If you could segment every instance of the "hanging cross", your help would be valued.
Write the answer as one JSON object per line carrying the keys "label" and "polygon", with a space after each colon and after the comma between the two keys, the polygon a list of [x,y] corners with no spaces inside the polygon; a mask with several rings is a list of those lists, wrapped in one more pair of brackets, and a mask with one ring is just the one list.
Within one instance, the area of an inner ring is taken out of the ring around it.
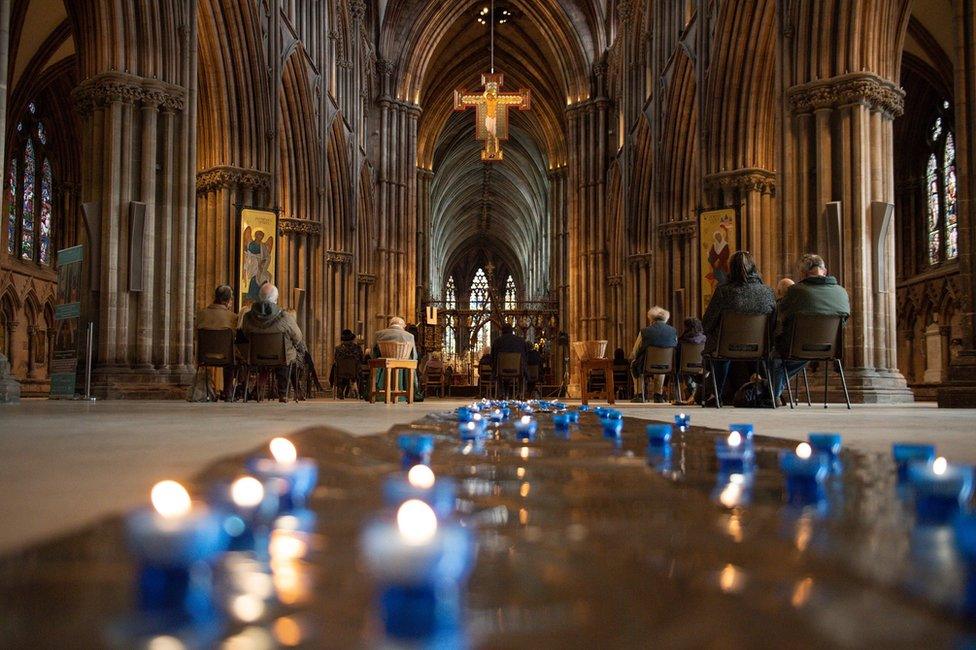
{"label": "hanging cross", "polygon": [[476,138],[486,143],[480,157],[483,161],[490,162],[504,160],[500,142],[508,139],[508,108],[516,108],[523,111],[530,109],[531,94],[529,90],[522,89],[515,93],[502,93],[499,89],[503,82],[503,74],[489,73],[481,75],[481,82],[485,89],[479,94],[468,94],[457,89],[454,94],[454,107],[456,111],[462,111],[472,107],[476,107]]}

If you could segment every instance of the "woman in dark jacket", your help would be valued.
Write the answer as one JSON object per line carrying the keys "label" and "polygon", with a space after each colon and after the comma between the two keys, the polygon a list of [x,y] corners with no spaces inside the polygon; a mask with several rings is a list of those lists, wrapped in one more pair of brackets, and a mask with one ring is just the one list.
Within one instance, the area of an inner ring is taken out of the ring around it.
{"label": "woman in dark jacket", "polygon": [[[748,251],[738,251],[732,257],[728,282],[717,287],[702,318],[702,322],[706,338],[704,354],[713,354],[716,348],[722,311],[728,311],[748,314],[771,314],[775,308],[775,299],[772,289],[765,284],[756,267],[754,259]],[[722,392],[729,371],[730,361],[716,361],[711,364],[719,392]]]}

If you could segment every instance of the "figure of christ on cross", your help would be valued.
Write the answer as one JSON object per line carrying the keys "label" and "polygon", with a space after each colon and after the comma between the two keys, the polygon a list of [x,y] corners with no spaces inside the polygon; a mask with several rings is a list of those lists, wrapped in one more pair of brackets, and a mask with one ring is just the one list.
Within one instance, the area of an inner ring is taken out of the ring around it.
{"label": "figure of christ on cross", "polygon": [[503,153],[501,149],[500,142],[508,139],[508,108],[516,108],[520,110],[530,110],[531,94],[529,90],[522,89],[515,93],[502,93],[499,89],[503,82],[503,74],[490,73],[481,75],[481,82],[485,89],[479,94],[468,94],[461,90],[454,90],[454,107],[456,111],[462,111],[472,107],[476,107],[476,138],[484,142],[485,146],[481,153],[481,160],[488,162],[503,160]]}

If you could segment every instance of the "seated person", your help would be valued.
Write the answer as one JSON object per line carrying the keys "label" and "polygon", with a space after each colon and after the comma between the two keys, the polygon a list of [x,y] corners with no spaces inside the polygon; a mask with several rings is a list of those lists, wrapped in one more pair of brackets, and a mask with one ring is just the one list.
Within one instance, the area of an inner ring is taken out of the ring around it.
{"label": "seated person", "polygon": [[[227,285],[221,285],[215,289],[213,302],[204,309],[199,311],[196,317],[196,329],[201,330],[221,330],[226,329],[233,330],[237,329],[238,318],[232,308],[233,298],[233,289]],[[223,371],[223,386],[221,398],[225,401],[233,401],[233,381],[235,370],[235,366],[224,366]]]}
{"label": "seated person", "polygon": [[499,366],[498,362],[501,354],[519,354],[521,377],[526,378],[526,362],[527,344],[525,339],[515,334],[512,325],[506,323],[502,327],[502,334],[493,343],[491,347],[491,364],[497,375]]}
{"label": "seated person", "polygon": [[[643,381],[646,350],[651,347],[664,348],[675,348],[677,344],[677,331],[667,323],[670,317],[670,312],[656,305],[647,311],[648,326],[641,330],[635,342],[632,353],[633,358],[632,371],[635,378]],[[664,403],[663,386],[665,378],[663,374],[653,375],[653,398],[655,403]],[[638,402],[643,400],[638,396],[633,399]]]}
{"label": "seated person", "polygon": [[492,351],[490,346],[486,346],[483,350],[483,353],[478,362],[479,368],[486,366],[493,368],[492,359]]}
{"label": "seated person", "polygon": [[[821,256],[814,254],[806,254],[801,258],[799,271],[803,279],[788,289],[778,306],[778,321],[776,346],[781,356],[787,355],[794,319],[798,316],[809,315],[840,316],[844,322],[850,315],[851,308],[848,294],[844,288],[839,285],[835,277],[828,275],[825,263]],[[784,362],[777,359],[774,363],[774,374],[776,378],[774,393],[778,399],[790,378],[803,369],[807,362],[801,361]]]}
{"label": "seated person", "polygon": [[776,285],[775,295],[777,302],[783,299],[790,288],[796,284],[792,278],[784,277]]}
{"label": "seated person", "polygon": [[[525,358],[526,368],[526,372],[529,382],[527,385],[527,392],[530,396],[535,394],[537,390],[537,383],[542,379],[542,356],[539,350],[538,343],[528,346]],[[534,375],[529,372],[529,368],[537,368],[537,371]]]}
{"label": "seated person", "polygon": [[252,305],[250,310],[243,319],[242,330],[245,336],[256,333],[284,333],[286,358],[289,366],[275,369],[280,402],[287,402],[286,391],[290,366],[300,357],[304,358],[306,350],[301,331],[294,317],[284,311],[277,305],[279,294],[277,287],[269,282],[259,288],[259,300]]}
{"label": "seated person", "polygon": [[[356,336],[350,329],[344,329],[340,336],[340,345],[334,349],[334,361],[330,375],[330,380],[336,391],[336,396],[341,399],[345,397],[359,373],[359,369],[364,357],[362,349],[356,342]],[[349,360],[342,366],[354,366],[354,376],[338,376],[337,372],[342,360]]]}
{"label": "seated person", "polygon": [[[376,343],[373,349],[373,358],[378,360],[381,356],[379,342],[390,341],[408,344],[409,353],[407,358],[417,360],[417,354],[416,341],[413,334],[406,330],[406,323],[404,319],[399,317],[392,317],[387,328],[380,330],[376,333]],[[414,373],[414,396],[420,395],[419,373]],[[382,371],[377,373],[377,389],[384,384],[385,380]]]}
{"label": "seated person", "polygon": [[622,394],[629,393],[629,387],[628,389],[630,370],[630,363],[623,348],[615,348],[612,362],[615,391],[618,393],[618,397]]}
{"label": "seated person", "polygon": [[[675,363],[677,367],[681,368],[681,344],[702,345],[706,342],[706,337],[704,333],[702,322],[696,318],[686,318],[684,321],[684,329],[678,340],[679,344],[677,350]],[[694,376],[689,375],[682,378],[685,381],[688,388],[688,396],[684,403],[688,404],[692,404],[696,402],[696,392],[698,388]]]}
{"label": "seated person", "polygon": [[[731,258],[728,280],[716,288],[701,320],[706,337],[704,356],[714,354],[717,345],[722,313],[727,310],[745,314],[770,314],[774,311],[775,303],[773,292],[764,282],[756,267],[754,259],[748,251],[737,251]],[[713,361],[711,367],[719,393],[723,394],[726,379],[730,369],[731,361]]]}

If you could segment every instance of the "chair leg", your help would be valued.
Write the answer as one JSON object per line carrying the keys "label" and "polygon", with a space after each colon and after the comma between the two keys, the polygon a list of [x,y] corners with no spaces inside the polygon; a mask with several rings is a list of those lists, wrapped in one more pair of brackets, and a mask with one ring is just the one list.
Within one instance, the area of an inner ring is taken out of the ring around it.
{"label": "chair leg", "polygon": [[808,402],[808,406],[812,407],[810,387],[809,386],[808,377],[806,367],[806,363],[802,370],[804,385],[805,386],[806,400]]}
{"label": "chair leg", "polygon": [[852,408],[851,404],[845,375],[842,362],[839,358],[834,360],[837,365],[837,370],[840,375],[844,392],[846,404],[848,409],[851,410]]}
{"label": "chair leg", "polygon": [[248,365],[245,369],[245,374],[244,397],[243,402],[247,403],[248,399],[248,395],[250,383],[251,369]]}
{"label": "chair leg", "polygon": [[[790,409],[795,409],[795,404],[793,390],[790,378],[787,375],[786,381],[786,385],[788,393],[788,398]],[[784,364],[783,370],[784,374],[786,371],[785,366]],[[799,391],[797,387],[797,394]]]}
{"label": "chair leg", "polygon": [[760,363],[764,373],[767,379],[767,384],[769,392],[771,398],[772,408],[775,409],[777,408],[776,399],[773,389],[772,382],[772,377],[769,371],[769,366],[764,358]]}
{"label": "chair leg", "polygon": [[681,390],[681,382],[679,373],[675,372],[673,378],[673,384],[676,397],[678,405],[683,403],[683,396]]}
{"label": "chair leg", "polygon": [[829,371],[829,365],[824,361],[824,408],[827,409],[828,407],[828,393]]}
{"label": "chair leg", "polygon": [[712,360],[708,359],[708,364],[710,372],[712,379],[713,387],[716,403],[717,408],[722,408],[721,397],[714,368],[714,364]]}

